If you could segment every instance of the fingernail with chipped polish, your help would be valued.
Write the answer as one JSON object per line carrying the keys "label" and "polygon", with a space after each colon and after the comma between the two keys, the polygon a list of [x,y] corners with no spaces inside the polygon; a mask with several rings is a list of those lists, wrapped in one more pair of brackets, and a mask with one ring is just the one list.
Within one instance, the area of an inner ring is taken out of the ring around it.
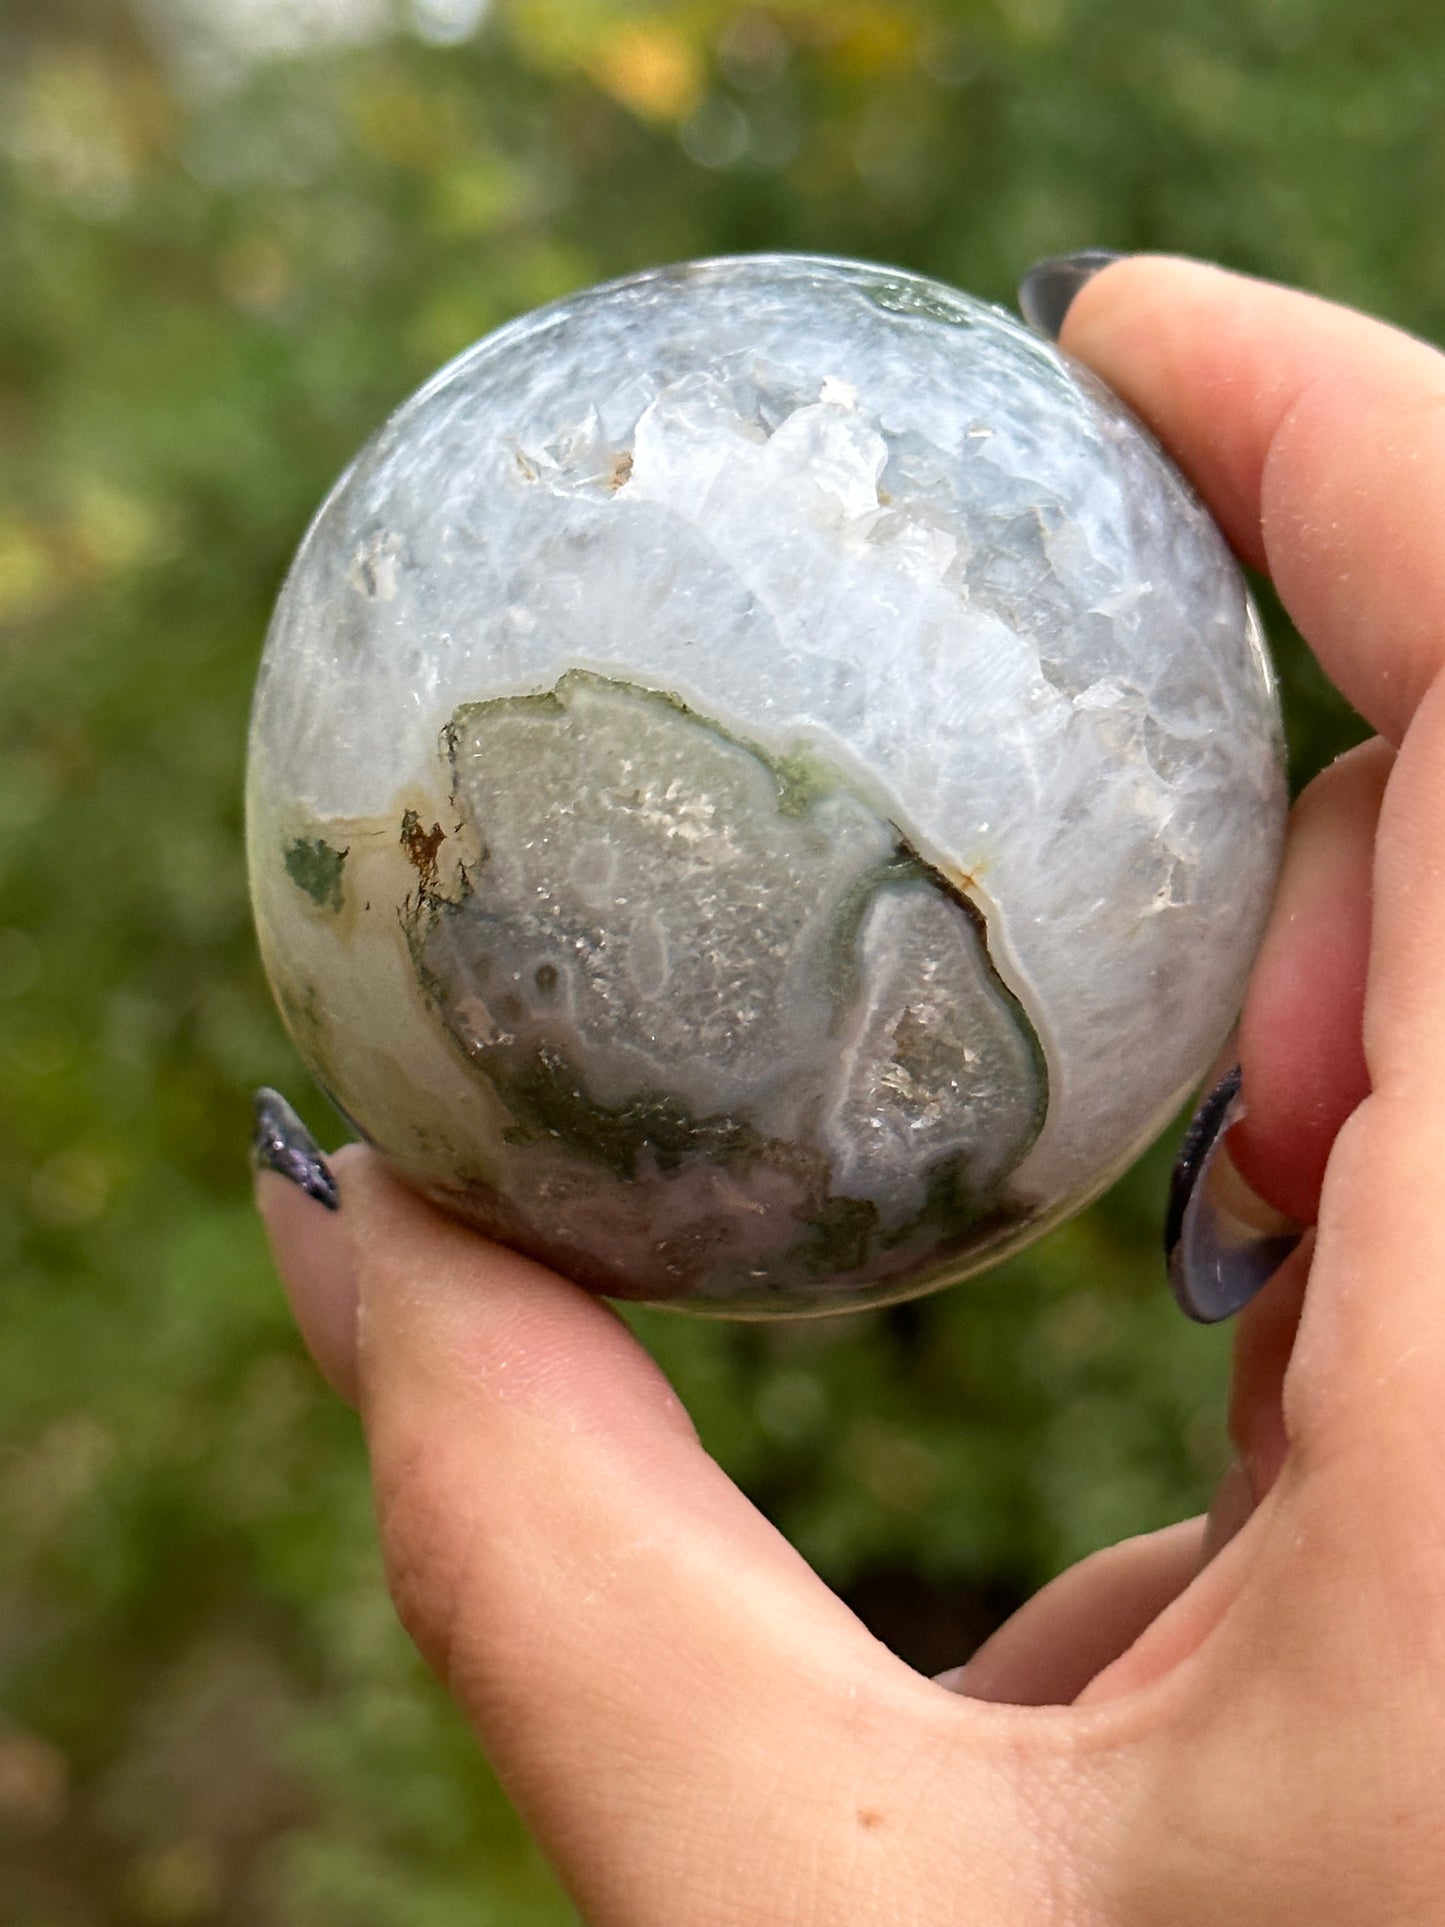
{"label": "fingernail with chipped polish", "polygon": [[1226,1150],[1227,1133],[1245,1114],[1236,1065],[1203,1100],[1189,1126],[1173,1173],[1165,1229],[1165,1252],[1171,1286],[1180,1308],[1197,1323],[1217,1323],[1237,1313],[1260,1291],[1299,1244],[1304,1228],[1270,1208],[1243,1182]]}
{"label": "fingernail with chipped polish", "polygon": [[339,1209],[340,1199],[336,1181],[317,1144],[291,1105],[276,1090],[264,1087],[254,1094],[255,1119],[252,1143],[252,1162],[255,1170],[269,1170],[286,1179],[333,1212]]}
{"label": "fingernail with chipped polish", "polygon": [[1084,285],[1105,267],[1125,257],[1119,252],[1097,249],[1090,249],[1043,259],[1030,268],[1020,283],[1018,293],[1020,312],[1031,329],[1052,341],[1057,341],[1069,308]]}

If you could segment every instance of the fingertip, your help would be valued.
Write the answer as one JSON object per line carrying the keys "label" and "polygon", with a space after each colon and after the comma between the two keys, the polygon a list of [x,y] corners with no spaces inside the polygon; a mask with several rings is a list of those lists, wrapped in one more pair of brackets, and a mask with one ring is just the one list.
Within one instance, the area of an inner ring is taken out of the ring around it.
{"label": "fingertip", "polygon": [[351,1222],[359,1290],[359,1371],[363,1414],[375,1437],[393,1416],[408,1429],[451,1414],[481,1432],[498,1422],[513,1430],[531,1417],[579,1431],[635,1430],[658,1419],[671,1429],[695,1436],[684,1409],[661,1371],[609,1304],[543,1265],[443,1212],[401,1181],[374,1152],[354,1145],[337,1160]]}
{"label": "fingertip", "polygon": [[[1202,493],[1236,553],[1252,567],[1265,568],[1266,557],[1259,517],[1260,473],[1268,440],[1253,424],[1274,398],[1258,381],[1258,355],[1250,351],[1256,320],[1248,290],[1267,287],[1225,267],[1177,255],[1129,255],[1087,284],[1069,310],[1060,339],[1061,347],[1094,369],[1147,422]],[[1231,424],[1228,436],[1201,432],[1209,422]]]}
{"label": "fingertip", "polygon": [[1317,296],[1179,257],[1128,257],[1086,284],[1069,310],[1060,344],[1101,376],[1145,421],[1203,496],[1238,555],[1270,574],[1284,606],[1338,688],[1385,738],[1398,743],[1443,659],[1437,611],[1445,582],[1432,505],[1445,485],[1445,449],[1436,427],[1445,404],[1445,355],[1387,323]]}
{"label": "fingertip", "polygon": [[1119,367],[1128,355],[1137,362],[1161,360],[1177,355],[1195,326],[1192,318],[1202,306],[1226,304],[1249,279],[1223,266],[1169,253],[1126,253],[1083,283],[1064,317],[1058,341],[1066,351],[1084,360],[1104,359]]}
{"label": "fingertip", "polygon": [[1363,1025],[1371,938],[1372,870],[1380,808],[1393,757],[1389,747],[1376,739],[1346,754],[1315,779],[1295,806],[1274,905],[1247,993],[1238,1036],[1247,1114],[1230,1134],[1230,1153],[1246,1182],[1275,1208],[1303,1225],[1314,1222],[1326,1166],[1340,1127],[1370,1089]]}
{"label": "fingertip", "polygon": [[1086,282],[1123,257],[1116,251],[1090,248],[1044,258],[1034,263],[1024,275],[1018,289],[1019,308],[1025,322],[1037,333],[1056,342],[1069,309]]}
{"label": "fingertip", "polygon": [[343,1214],[326,1206],[275,1172],[262,1168],[255,1176],[255,1197],[282,1286],[305,1345],[328,1383],[347,1404],[356,1405],[358,1397],[357,1333],[358,1291],[348,1226]]}

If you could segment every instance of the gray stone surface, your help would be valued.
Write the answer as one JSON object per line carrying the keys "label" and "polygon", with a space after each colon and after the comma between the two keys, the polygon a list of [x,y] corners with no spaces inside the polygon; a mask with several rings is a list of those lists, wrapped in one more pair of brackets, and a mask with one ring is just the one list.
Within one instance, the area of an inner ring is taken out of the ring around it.
{"label": "gray stone surface", "polygon": [[858,264],[778,257],[687,266],[592,291],[513,324],[441,372],[366,448],[318,515],[280,599],[257,691],[249,798],[252,875],[263,949],[293,1034],[342,1107],[419,1183],[487,1226],[604,1288],[766,1310],[897,1295],[974,1269],[1099,1189],[1158,1129],[1208,1062],[1234,1012],[1268,905],[1285,810],[1273,681],[1238,569],[1187,485],[1107,390],[1010,317],[929,282]]}

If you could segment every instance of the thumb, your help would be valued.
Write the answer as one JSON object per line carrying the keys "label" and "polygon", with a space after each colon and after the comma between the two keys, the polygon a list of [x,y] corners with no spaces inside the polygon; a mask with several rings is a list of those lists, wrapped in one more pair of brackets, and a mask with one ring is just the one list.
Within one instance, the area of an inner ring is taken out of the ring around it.
{"label": "thumb", "polygon": [[[888,1885],[943,1759],[970,1754],[951,1824],[1004,1849],[1013,1787],[1003,1709],[974,1709],[978,1735],[956,1697],[911,1672],[876,1642],[706,1455],[667,1381],[611,1310],[543,1269],[447,1220],[394,1181],[371,1154],[353,1146],[335,1160],[343,1208],[330,1222],[348,1236],[359,1289],[359,1382],[390,1582],[403,1621],[473,1723],[506,1789],[593,1927],[889,1918]],[[975,1848],[971,1871],[992,1899],[1015,1883]],[[826,1887],[848,1866],[845,1889]]]}

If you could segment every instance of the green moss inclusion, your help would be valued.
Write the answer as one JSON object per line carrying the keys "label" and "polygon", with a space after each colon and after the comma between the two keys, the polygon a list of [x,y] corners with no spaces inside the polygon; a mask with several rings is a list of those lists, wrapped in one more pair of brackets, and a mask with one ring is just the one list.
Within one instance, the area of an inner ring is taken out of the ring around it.
{"label": "green moss inclusion", "polygon": [[[556,1169],[634,1184],[693,1183],[705,1218],[720,1187],[743,1217],[762,1211],[779,1246],[763,1270],[804,1284],[885,1264],[918,1235],[959,1236],[1000,1216],[1003,1180],[1037,1137],[1048,1101],[1044,1055],[1026,1012],[990,963],[983,915],[808,743],[775,757],[720,728],[673,695],[574,670],[549,691],[461,707],[443,734],[455,809],[481,856],[418,885],[403,920],[419,980],[455,1043],[507,1109],[506,1140]],[[890,1133],[892,1163],[848,1161],[859,1120],[864,1134]],[[968,1150],[957,1135],[973,1105],[987,1115],[981,1142]],[[880,913],[902,939],[866,937]]]}
{"label": "green moss inclusion", "polygon": [[283,853],[286,873],[319,909],[339,914],[344,902],[343,873],[349,851],[339,850],[321,838],[296,838]]}

